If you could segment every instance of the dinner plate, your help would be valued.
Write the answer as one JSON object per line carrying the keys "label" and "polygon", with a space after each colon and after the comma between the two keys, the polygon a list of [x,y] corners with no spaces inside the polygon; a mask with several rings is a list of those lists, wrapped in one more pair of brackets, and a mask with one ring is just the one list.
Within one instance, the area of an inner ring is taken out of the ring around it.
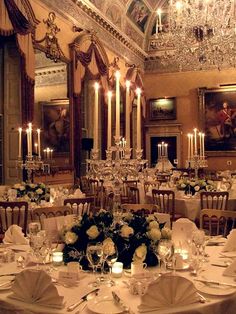
{"label": "dinner plate", "polygon": [[98,296],[100,297],[96,297],[88,301],[87,306],[89,310],[95,313],[100,314],[115,314],[122,313],[123,311],[121,307],[115,303],[115,302],[112,296]]}
{"label": "dinner plate", "polygon": [[0,278],[0,291],[3,291],[11,289],[12,285],[12,281],[14,278],[14,276],[12,276],[8,275],[10,276],[5,276]]}
{"label": "dinner plate", "polygon": [[211,246],[223,244],[225,243],[227,239],[222,237],[218,238],[220,237],[213,238],[215,237],[211,238],[207,241],[207,246]]}
{"label": "dinner plate", "polygon": [[206,284],[201,282],[194,282],[196,289],[201,292],[204,293],[211,295],[222,296],[228,295],[232,294],[236,292],[236,288],[232,287],[229,286],[229,287],[221,285]]}

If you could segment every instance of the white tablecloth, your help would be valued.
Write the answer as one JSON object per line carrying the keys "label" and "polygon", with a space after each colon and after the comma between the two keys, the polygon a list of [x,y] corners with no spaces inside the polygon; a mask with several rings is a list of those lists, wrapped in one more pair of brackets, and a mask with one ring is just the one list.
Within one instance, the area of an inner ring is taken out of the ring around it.
{"label": "white tablecloth", "polygon": [[[58,285],[57,288],[60,295],[64,296],[65,304],[65,308],[60,310],[56,309],[44,308],[37,306],[34,304],[27,304],[17,301],[9,299],[8,297],[11,292],[8,290],[0,292],[0,314],[6,314],[10,313],[12,314],[21,313],[25,314],[34,313],[41,313],[48,314],[52,313],[57,314],[68,313],[66,307],[79,299],[88,288],[88,284],[93,278],[91,274],[83,273],[82,278],[76,287],[68,288]],[[150,313],[167,313],[204,314],[231,314],[236,313],[236,293],[226,296],[217,296],[205,295],[208,301],[204,304],[196,303],[188,306],[164,310]],[[235,283],[234,278],[224,277],[221,275],[226,268],[213,266],[210,264],[220,259],[219,254],[223,247],[207,247],[207,251],[210,255],[210,262],[205,264],[204,271],[199,275],[207,278],[231,283]],[[117,285],[113,288],[102,287],[100,293],[105,294],[109,294],[113,289],[119,293],[125,303],[130,306],[130,307],[134,313],[139,313],[137,308],[140,303],[140,296],[131,295],[127,287],[123,282],[129,280],[129,278],[124,276],[119,279],[115,279]],[[0,274],[14,272],[18,270],[15,263],[10,263],[8,264],[3,264],[0,270]],[[176,273],[192,280],[194,279],[188,271],[180,271]],[[18,309],[24,309],[24,311],[6,311],[12,304]],[[89,314],[93,313],[86,308],[79,313],[83,314]],[[156,267],[147,270],[154,272],[158,271],[158,267]],[[58,270],[65,270],[65,266],[60,266]],[[79,308],[70,313],[75,314]],[[57,272],[52,275],[57,277]],[[106,313],[105,308],[103,313]]]}

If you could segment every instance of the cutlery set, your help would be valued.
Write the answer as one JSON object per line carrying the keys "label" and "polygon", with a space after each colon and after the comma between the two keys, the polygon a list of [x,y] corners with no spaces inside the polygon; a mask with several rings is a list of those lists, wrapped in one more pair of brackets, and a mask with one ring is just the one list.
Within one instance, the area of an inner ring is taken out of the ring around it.
{"label": "cutlery set", "polygon": [[[93,295],[97,295],[97,294],[99,290],[98,288],[95,289],[87,293],[80,298],[79,301],[76,302],[67,307],[67,311],[70,312],[72,311],[77,307],[84,302],[85,302],[89,299],[87,298]],[[85,303],[84,308],[86,304],[87,303]]]}
{"label": "cutlery set", "polygon": [[217,281],[212,280],[198,279],[193,279],[196,281],[203,283],[207,285],[211,285],[224,286],[232,287],[236,288],[236,284],[232,283],[229,283]]}

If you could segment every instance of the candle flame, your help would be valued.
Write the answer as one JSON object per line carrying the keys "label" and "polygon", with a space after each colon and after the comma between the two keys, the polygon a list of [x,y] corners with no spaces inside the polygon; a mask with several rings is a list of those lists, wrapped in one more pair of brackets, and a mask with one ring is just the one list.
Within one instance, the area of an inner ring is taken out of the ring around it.
{"label": "candle flame", "polygon": [[112,91],[108,91],[107,96],[111,98],[112,96]]}
{"label": "candle flame", "polygon": [[94,86],[95,90],[98,90],[99,88],[99,83],[97,82],[95,82]]}
{"label": "candle flame", "polygon": [[159,7],[157,10],[157,14],[159,15],[163,12],[162,11]]}
{"label": "candle flame", "polygon": [[37,132],[38,133],[40,133],[40,129],[38,127]]}
{"label": "candle flame", "polygon": [[130,85],[131,87],[131,82],[128,80],[126,80],[126,87],[129,91]]}
{"label": "candle flame", "polygon": [[116,79],[119,79],[121,75],[119,71],[116,71],[115,74]]}
{"label": "candle flame", "polygon": [[141,89],[139,88],[136,89],[136,94],[139,95],[141,95]]}
{"label": "candle flame", "polygon": [[22,128],[20,126],[18,129],[19,132],[22,132]]}

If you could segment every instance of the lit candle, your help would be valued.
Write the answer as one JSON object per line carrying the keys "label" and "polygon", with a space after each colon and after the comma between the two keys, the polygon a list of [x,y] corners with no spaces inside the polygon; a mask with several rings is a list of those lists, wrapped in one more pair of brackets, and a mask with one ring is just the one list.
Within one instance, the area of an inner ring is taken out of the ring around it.
{"label": "lit candle", "polygon": [[123,270],[123,263],[119,262],[115,262],[112,266],[112,273],[113,277],[118,278],[120,278],[122,276]]}
{"label": "lit candle", "polygon": [[52,159],[53,153],[53,149],[50,149],[50,159]]}
{"label": "lit candle", "polygon": [[27,154],[29,157],[29,149],[30,151],[29,146],[29,130],[27,127],[26,131],[27,139]]}
{"label": "lit candle", "polygon": [[160,159],[161,155],[161,144],[158,144],[158,159]]}
{"label": "lit candle", "polygon": [[197,130],[195,127],[193,131],[194,131],[194,154],[197,155]]}
{"label": "lit candle", "polygon": [[29,150],[28,154],[31,158],[32,154],[32,123],[30,123],[28,124],[29,136]]}
{"label": "lit candle", "polygon": [[190,134],[190,141],[191,139],[190,143],[191,141],[190,154],[190,158],[193,158],[193,134]]}
{"label": "lit candle", "polygon": [[141,89],[139,88],[136,89],[137,99],[137,149],[140,150],[141,150]]}
{"label": "lit candle", "polygon": [[63,252],[52,252],[52,261],[55,266],[59,266],[62,265],[63,261]]}
{"label": "lit candle", "polygon": [[162,142],[161,145],[161,156],[164,156],[164,142]]}
{"label": "lit candle", "polygon": [[187,159],[190,160],[190,146],[191,136],[188,132],[187,136],[188,138],[188,154],[187,157],[188,155]]}
{"label": "lit candle", "polygon": [[199,132],[199,142],[200,152],[199,153],[201,159],[202,157],[202,134],[203,133]]}
{"label": "lit candle", "polygon": [[18,157],[21,158],[22,156],[22,128],[20,128],[18,129],[19,135],[19,150]]}
{"label": "lit candle", "polygon": [[205,158],[205,145],[204,141],[205,135],[206,134],[202,133],[202,157]]}
{"label": "lit candle", "polygon": [[40,133],[40,129],[37,129],[37,133],[38,145],[38,157],[41,158],[41,146]]}
{"label": "lit candle", "polygon": [[108,99],[108,117],[107,134],[107,149],[109,149],[111,147],[112,143],[112,110],[111,103],[112,95],[112,91],[108,91],[108,95],[107,93]]}
{"label": "lit candle", "polygon": [[130,81],[126,81],[126,113],[125,131],[125,135],[127,143],[127,148],[130,148]]}
{"label": "lit candle", "polygon": [[116,131],[115,135],[117,139],[120,137],[120,72],[118,71],[117,70],[115,74],[116,82]]}
{"label": "lit candle", "polygon": [[48,146],[46,152],[47,159],[51,158],[50,157],[50,148]]}
{"label": "lit candle", "polygon": [[162,31],[162,26],[161,17],[161,13],[162,13],[161,9],[158,9],[157,11],[158,17],[158,21],[160,32]]}
{"label": "lit candle", "polygon": [[98,109],[98,93],[99,85],[96,81],[94,86],[95,90],[95,101],[94,118],[94,149],[97,150],[98,148],[98,117],[99,119],[98,114],[99,116]]}
{"label": "lit candle", "polygon": [[34,144],[35,148],[35,153],[38,154],[38,144],[36,143]]}

